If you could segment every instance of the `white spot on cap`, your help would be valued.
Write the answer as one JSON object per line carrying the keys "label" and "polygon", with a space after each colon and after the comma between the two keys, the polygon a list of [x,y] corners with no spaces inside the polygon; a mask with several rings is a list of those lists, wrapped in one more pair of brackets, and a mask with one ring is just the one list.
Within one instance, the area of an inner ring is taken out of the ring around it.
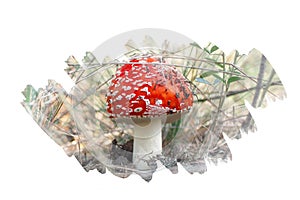
{"label": "white spot on cap", "polygon": [[140,112],[144,109],[142,107],[138,107],[134,109],[134,112]]}
{"label": "white spot on cap", "polygon": [[149,73],[145,75],[145,78],[149,79],[153,77],[155,77],[155,75],[151,74],[149,74]]}
{"label": "white spot on cap", "polygon": [[116,105],[117,110],[118,109],[121,109],[122,107],[122,105],[118,105],[120,104]]}
{"label": "white spot on cap", "polygon": [[143,88],[139,91],[146,92],[148,96],[149,94],[150,96],[150,92],[148,91],[148,87],[145,87]]}
{"label": "white spot on cap", "polygon": [[131,84],[136,85],[140,82],[142,82],[142,80],[138,79],[140,80],[136,80]]}
{"label": "white spot on cap", "polygon": [[127,94],[126,99],[130,100],[137,95],[133,93],[132,93],[128,95]]}
{"label": "white spot on cap", "polygon": [[116,96],[119,91],[117,90],[115,90],[112,94],[112,96]]}
{"label": "white spot on cap", "polygon": [[116,76],[120,76],[121,75],[121,71],[119,69],[116,73]]}
{"label": "white spot on cap", "polygon": [[120,86],[120,82],[117,82],[115,85],[116,88]]}
{"label": "white spot on cap", "polygon": [[136,79],[141,77],[140,73],[139,75],[134,76],[131,78]]}
{"label": "white spot on cap", "polygon": [[155,103],[156,105],[160,106],[162,104],[162,100],[161,99],[157,99]]}
{"label": "white spot on cap", "polygon": [[130,90],[131,88],[131,86],[123,86],[122,88],[126,91]]}
{"label": "white spot on cap", "polygon": [[115,99],[118,100],[122,100],[123,97],[120,95]]}
{"label": "white spot on cap", "polygon": [[142,83],[139,83],[136,85],[140,87],[145,84],[145,82],[140,82]]}
{"label": "white spot on cap", "polygon": [[146,105],[150,105],[150,100],[148,99],[143,99],[146,104]]}

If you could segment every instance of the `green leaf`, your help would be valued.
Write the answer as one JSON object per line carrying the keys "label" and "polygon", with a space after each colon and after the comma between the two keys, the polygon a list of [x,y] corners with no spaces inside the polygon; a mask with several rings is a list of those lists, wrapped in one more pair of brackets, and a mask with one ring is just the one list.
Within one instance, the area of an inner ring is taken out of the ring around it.
{"label": "green leaf", "polygon": [[206,48],[202,49],[209,54],[211,52]]}
{"label": "green leaf", "polygon": [[204,78],[210,76],[212,76],[210,75],[217,73],[214,71],[209,71],[202,73],[200,76],[200,78]]}
{"label": "green leaf", "polygon": [[29,103],[33,101],[37,96],[37,92],[31,85],[27,85],[23,92],[21,93],[23,94],[25,98],[24,102]]}
{"label": "green leaf", "polygon": [[237,76],[234,76],[230,77],[227,81],[228,86],[230,83],[235,82],[242,79],[242,78]]}
{"label": "green leaf", "polygon": [[218,50],[219,48],[219,47],[215,45],[211,48],[210,53],[212,53]]}
{"label": "green leaf", "polygon": [[240,56],[238,51],[236,49],[235,51],[234,64],[236,64],[239,57]]}
{"label": "green leaf", "polygon": [[212,58],[208,57],[204,58],[208,61],[212,62],[213,63],[217,66],[223,69],[224,69],[224,64],[223,63],[216,60]]}
{"label": "green leaf", "polygon": [[223,63],[216,63],[216,65],[222,68],[223,70],[224,68],[224,67]]}
{"label": "green leaf", "polygon": [[190,42],[190,45],[198,48],[202,49],[196,42],[192,42],[191,44]]}
{"label": "green leaf", "polygon": [[177,121],[172,123],[171,127],[174,127],[169,131],[168,131],[167,135],[164,141],[162,142],[166,144],[167,144],[172,141],[177,134],[180,128],[181,123],[181,119]]}

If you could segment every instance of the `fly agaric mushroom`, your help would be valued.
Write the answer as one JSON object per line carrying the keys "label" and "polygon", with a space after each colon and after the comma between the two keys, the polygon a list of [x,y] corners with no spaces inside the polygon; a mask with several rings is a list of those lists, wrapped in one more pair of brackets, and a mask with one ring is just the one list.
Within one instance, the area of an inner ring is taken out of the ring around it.
{"label": "fly agaric mushroom", "polygon": [[161,153],[162,149],[162,136],[161,131],[163,122],[171,122],[179,119],[182,113],[188,111],[191,107],[193,103],[192,93],[183,75],[174,67],[161,62],[160,58],[147,56],[130,60],[130,62],[119,67],[109,87],[107,95],[107,110],[113,119],[134,121],[133,136],[134,140],[133,149],[133,162],[138,170],[142,170],[149,169],[146,164],[145,159],[151,155],[156,155]]}

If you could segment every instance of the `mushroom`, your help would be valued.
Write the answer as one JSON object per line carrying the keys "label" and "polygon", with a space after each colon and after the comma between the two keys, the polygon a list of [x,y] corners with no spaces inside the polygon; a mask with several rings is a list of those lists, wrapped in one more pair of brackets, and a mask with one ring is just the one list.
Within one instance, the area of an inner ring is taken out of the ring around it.
{"label": "mushroom", "polygon": [[162,62],[161,58],[152,56],[143,56],[130,60],[130,62],[119,67],[108,89],[107,98],[107,110],[111,117],[117,120],[121,120],[133,124],[133,136],[134,140],[133,149],[133,162],[137,170],[146,170],[150,168],[145,161],[152,156],[161,154],[162,150],[162,123],[166,122],[170,123],[180,119],[182,113],[188,111],[191,107],[193,103],[193,97],[186,80],[182,74],[174,67]]}

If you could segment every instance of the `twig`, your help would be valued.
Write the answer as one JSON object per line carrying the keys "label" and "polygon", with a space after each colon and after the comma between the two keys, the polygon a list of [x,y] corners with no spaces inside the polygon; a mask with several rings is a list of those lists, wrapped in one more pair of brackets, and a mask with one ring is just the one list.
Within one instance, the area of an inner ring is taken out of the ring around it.
{"label": "twig", "polygon": [[[257,84],[256,88],[254,89],[256,90],[254,96],[252,103],[252,105],[255,109],[256,108],[258,99],[259,98],[260,90],[262,86],[262,81],[261,81],[264,74],[265,69],[265,65],[266,59],[264,55],[262,55],[260,67],[258,77],[259,78]],[[251,122],[253,121],[250,112],[249,112],[247,117],[242,126],[244,129],[248,129],[248,126],[249,128]]]}
{"label": "twig", "polygon": [[262,104],[264,98],[267,92],[269,87],[271,86],[272,82],[272,80],[274,76],[276,73],[274,69],[272,69],[272,71],[268,80],[268,83],[267,81],[266,87],[264,87],[263,93],[262,93],[259,104],[258,105],[259,108]]}
{"label": "twig", "polygon": [[[257,87],[250,87],[252,88],[245,89],[234,91],[228,91],[226,97],[227,97],[243,93],[251,91],[257,89]],[[196,102],[194,103],[199,102],[204,102],[210,100],[218,99],[222,97],[220,96],[216,96],[209,98],[199,99],[193,102]],[[278,82],[273,82],[269,84],[269,88],[271,86],[278,86],[278,85],[282,86],[282,85],[281,81],[276,81]],[[261,87],[261,88],[265,88],[267,85],[268,84],[263,84]]]}

